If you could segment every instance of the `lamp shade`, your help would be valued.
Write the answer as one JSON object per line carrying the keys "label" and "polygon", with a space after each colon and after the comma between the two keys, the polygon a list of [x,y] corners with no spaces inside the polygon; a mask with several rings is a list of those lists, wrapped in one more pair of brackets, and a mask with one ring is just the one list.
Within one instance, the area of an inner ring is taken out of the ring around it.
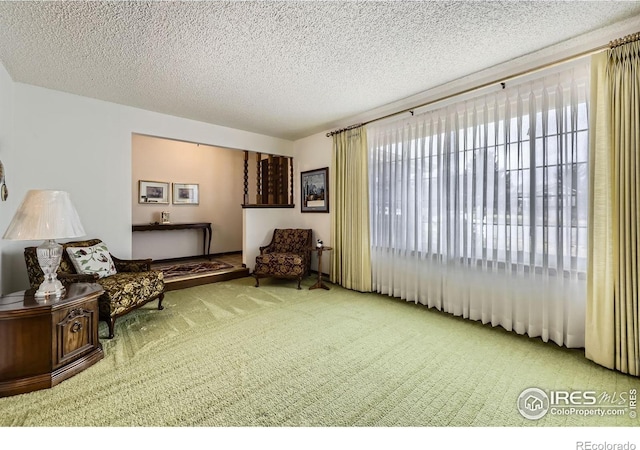
{"label": "lamp shade", "polygon": [[81,223],[77,212],[71,201],[68,193],[64,191],[48,190],[29,190],[26,195],[5,232],[3,238],[11,240],[50,240],[64,238],[72,238],[84,236],[85,232]]}

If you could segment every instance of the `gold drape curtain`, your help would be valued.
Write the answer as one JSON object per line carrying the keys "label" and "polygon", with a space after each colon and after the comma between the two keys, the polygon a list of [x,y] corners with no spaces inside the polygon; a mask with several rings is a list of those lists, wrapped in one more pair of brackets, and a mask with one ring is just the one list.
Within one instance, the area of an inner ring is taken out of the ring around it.
{"label": "gold drape curtain", "polygon": [[634,375],[640,375],[640,319],[639,315],[640,269],[640,137],[640,42],[634,41],[595,55],[592,59],[592,105],[590,151],[590,196],[589,241],[585,353],[588,358],[606,367]]}
{"label": "gold drape curtain", "polygon": [[371,292],[371,271],[369,227],[369,194],[366,128],[361,127],[333,134],[332,169],[330,174],[333,209],[331,228],[331,239],[333,247],[332,260],[331,281],[349,289],[365,292]]}

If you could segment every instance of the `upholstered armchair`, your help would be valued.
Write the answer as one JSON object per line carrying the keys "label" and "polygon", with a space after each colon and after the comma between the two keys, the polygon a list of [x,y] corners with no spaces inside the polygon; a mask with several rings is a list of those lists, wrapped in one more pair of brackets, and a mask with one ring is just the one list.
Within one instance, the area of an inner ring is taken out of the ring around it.
{"label": "upholstered armchair", "polygon": [[296,289],[300,289],[300,283],[303,277],[310,272],[310,258],[312,242],[312,229],[275,229],[273,235],[271,242],[266,246],[260,247],[260,255],[256,257],[256,262],[253,274],[256,280],[256,287],[259,287],[259,278],[270,277],[295,279],[298,281]]}
{"label": "upholstered armchair", "polygon": [[[139,260],[120,260],[109,253],[107,247],[98,239],[70,242],[63,244],[63,255],[57,273],[60,280],[63,284],[76,282],[93,282],[98,283],[104,288],[104,293],[99,299],[99,319],[107,322],[109,331],[109,339],[113,338],[114,332],[115,320],[133,310],[153,300],[158,299],[158,310],[163,310],[164,287],[163,272],[156,270],[151,270],[151,259]],[[24,252],[31,287],[36,290],[45,277],[37,260],[36,247],[27,247]]]}

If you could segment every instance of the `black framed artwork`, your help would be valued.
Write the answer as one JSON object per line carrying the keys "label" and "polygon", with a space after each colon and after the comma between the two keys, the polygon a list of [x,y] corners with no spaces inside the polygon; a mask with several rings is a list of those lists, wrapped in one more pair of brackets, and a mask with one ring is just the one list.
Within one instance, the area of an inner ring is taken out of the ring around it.
{"label": "black framed artwork", "polygon": [[324,168],[302,172],[301,173],[301,212],[312,212],[329,213],[329,188],[328,167]]}

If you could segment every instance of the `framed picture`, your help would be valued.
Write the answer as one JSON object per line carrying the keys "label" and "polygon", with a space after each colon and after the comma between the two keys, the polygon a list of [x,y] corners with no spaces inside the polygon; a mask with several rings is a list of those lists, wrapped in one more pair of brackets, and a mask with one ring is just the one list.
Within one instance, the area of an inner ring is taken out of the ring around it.
{"label": "framed picture", "polygon": [[316,212],[329,213],[329,188],[328,167],[309,171],[301,172],[301,212]]}
{"label": "framed picture", "polygon": [[139,180],[139,203],[158,204],[169,204],[169,182],[160,182]]}
{"label": "framed picture", "polygon": [[199,204],[199,185],[195,184],[173,183],[173,204]]}

